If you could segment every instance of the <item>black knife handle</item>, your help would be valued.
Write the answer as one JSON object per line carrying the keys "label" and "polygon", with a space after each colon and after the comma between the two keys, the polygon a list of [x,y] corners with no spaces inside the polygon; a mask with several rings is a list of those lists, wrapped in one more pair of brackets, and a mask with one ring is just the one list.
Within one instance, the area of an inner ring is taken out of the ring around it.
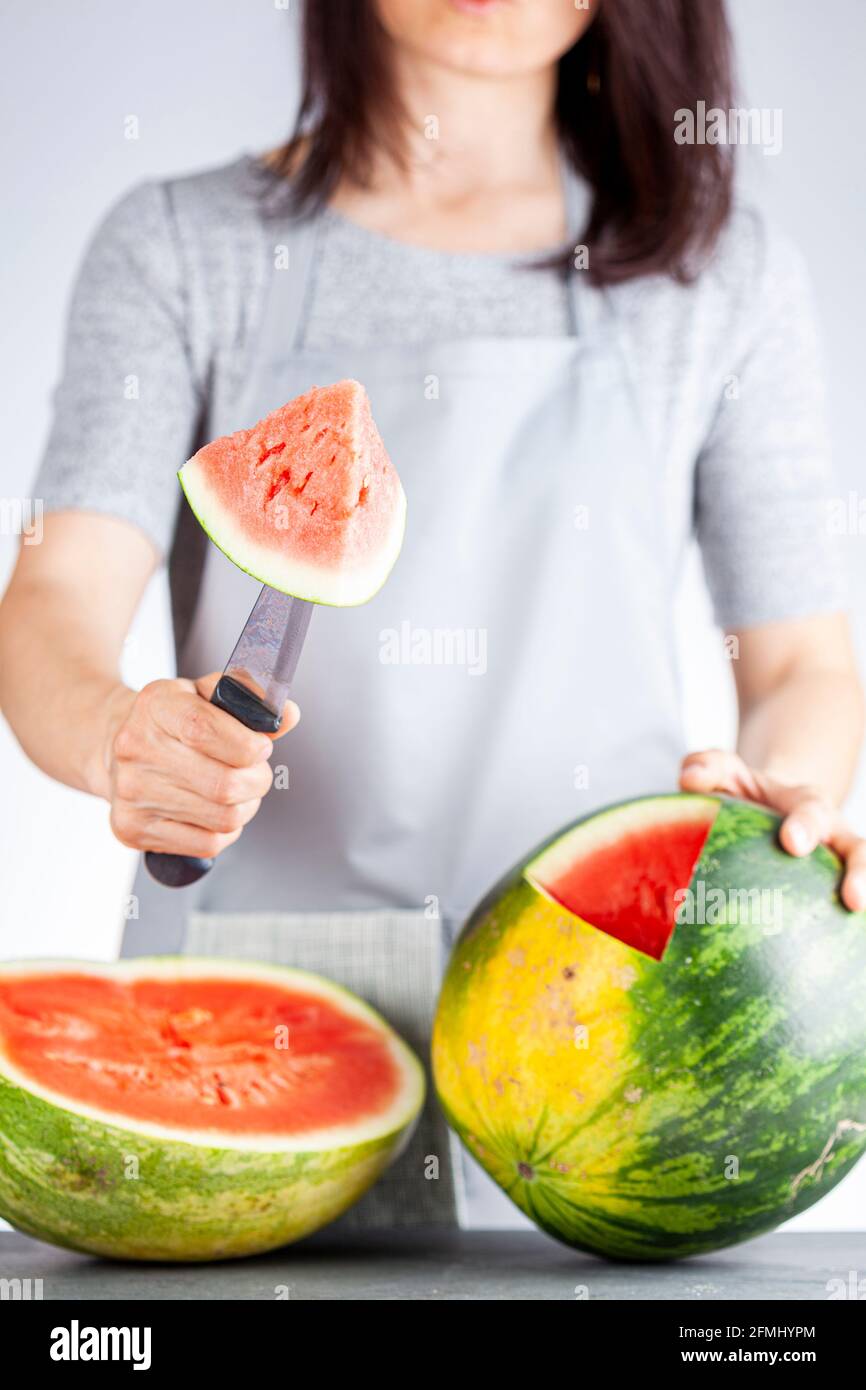
{"label": "black knife handle", "polygon": [[[247,688],[229,676],[223,675],[214,689],[210,702],[226,712],[253,731],[273,734],[278,732],[282,717],[267,706]],[[152,877],[163,886],[178,888],[188,886],[202,879],[212,869],[213,859],[146,851],[144,864]]]}

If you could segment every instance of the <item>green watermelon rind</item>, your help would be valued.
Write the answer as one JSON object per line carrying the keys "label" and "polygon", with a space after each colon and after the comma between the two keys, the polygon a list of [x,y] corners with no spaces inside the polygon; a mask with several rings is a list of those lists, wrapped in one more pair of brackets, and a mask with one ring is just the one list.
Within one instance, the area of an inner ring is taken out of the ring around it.
{"label": "green watermelon rind", "polygon": [[[640,1141],[629,1162],[583,1188],[532,1162],[545,1147],[536,1134],[491,1133],[490,1123],[474,1135],[465,1110],[466,1097],[439,1095],[449,1122],[516,1205],[549,1234],[577,1248],[618,1260],[653,1261],[706,1253],[765,1233],[812,1205],[847,1174],[866,1149],[866,915],[849,913],[839,902],[840,862],[823,846],[810,856],[793,859],[778,846],[779,816],[751,804],[718,797],[719,811],[692,877],[692,885],[736,882],[737,872],[748,887],[772,886],[784,892],[786,926],[779,932],[732,918],[718,924],[678,925],[661,963],[615,941],[616,960],[631,959],[635,982],[630,986],[632,1068],[613,1077],[606,1100],[574,1125],[570,1151],[558,1155],[576,1172],[583,1154],[592,1151],[593,1127],[625,1110],[625,1091],[642,1098],[628,1109]],[[447,1047],[449,1023],[471,991],[481,988],[485,960],[506,948],[510,923],[540,901],[525,868],[563,837],[560,831],[501,881],[470,918],[449,961],[436,1021],[437,1046]],[[739,1165],[737,1178],[725,1177],[725,1160],[734,1157]],[[786,974],[785,953],[793,950],[800,969]],[[551,911],[568,916],[566,909],[549,901]],[[643,797],[643,803],[668,801],[668,797]]]}
{"label": "green watermelon rind", "polygon": [[[382,1027],[407,1062],[405,1113],[382,1132],[354,1144],[284,1151],[231,1144],[189,1142],[169,1128],[160,1133],[80,1112],[69,1099],[57,1104],[11,1078],[0,1056],[0,1215],[21,1231],[63,1247],[107,1257],[143,1261],[211,1261],[261,1253],[298,1240],[338,1218],[366,1192],[406,1147],[423,1104],[425,1081],[420,1062],[375,1010],[364,1004],[363,1012]],[[253,966],[267,978],[287,973],[281,967],[225,960],[192,962],[183,956],[177,965]],[[171,956],[122,963],[126,966],[171,965]],[[86,967],[86,962],[32,962],[33,966]],[[329,991],[361,1004],[355,995],[328,981]],[[15,961],[1,967],[26,973],[28,963]],[[310,973],[291,970],[292,977]]]}

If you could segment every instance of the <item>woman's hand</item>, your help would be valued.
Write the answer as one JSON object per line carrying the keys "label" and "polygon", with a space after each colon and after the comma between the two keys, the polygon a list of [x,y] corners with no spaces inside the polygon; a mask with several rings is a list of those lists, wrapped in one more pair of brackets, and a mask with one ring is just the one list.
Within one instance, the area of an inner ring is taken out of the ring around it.
{"label": "woman's hand", "polygon": [[238,839],[244,826],[254,817],[273,780],[268,760],[275,739],[296,725],[300,711],[289,701],[279,732],[273,736],[251,731],[224,711],[208,703],[219,674],[213,674],[196,681],[180,679],[154,681],[137,693],[120,686],[109,704],[104,784],[96,789],[110,801],[112,830],[121,843],[136,849],[207,858],[214,857]]}
{"label": "woman's hand", "polygon": [[[137,693],[123,684],[119,674],[124,639],[145,588],[161,559],[149,539],[133,524],[97,513],[72,511],[46,514],[42,545],[24,546],[0,609],[0,696],[4,713],[28,756],[50,776],[110,802],[112,830],[121,843],[135,848],[211,859],[234,841],[255,814],[271,783],[272,737],[252,730],[208,702],[218,677],[154,681]],[[290,701],[277,737],[296,725],[300,713]]]}
{"label": "woman's hand", "polygon": [[680,772],[680,785],[684,791],[703,793],[721,792],[763,804],[784,816],[779,838],[783,847],[794,856],[808,855],[820,842],[829,845],[845,863],[846,870],[842,888],[842,900],[850,910],[866,909],[866,840],[856,835],[830,800],[818,790],[808,785],[792,785],[750,767],[738,754],[716,749],[691,753],[682,761]]}

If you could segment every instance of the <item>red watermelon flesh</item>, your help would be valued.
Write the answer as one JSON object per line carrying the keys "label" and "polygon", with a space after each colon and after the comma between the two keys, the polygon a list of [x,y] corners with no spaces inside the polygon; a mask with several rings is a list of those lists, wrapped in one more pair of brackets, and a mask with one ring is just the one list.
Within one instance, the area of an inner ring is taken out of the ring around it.
{"label": "red watermelon flesh", "polygon": [[353,605],[366,601],[381,587],[396,559],[402,543],[406,506],[402,485],[377,430],[366,391],[357,381],[345,380],[326,387],[316,387],[271,413],[255,426],[218,439],[201,448],[180,471],[180,480],[193,511],[211,538],[237,565],[271,586],[304,599],[336,605]]}
{"label": "red watermelon flesh", "polygon": [[373,1119],[389,1110],[405,1083],[386,1032],[341,1007],[338,1000],[297,985],[282,987],[259,980],[205,978],[116,980],[103,975],[67,972],[0,978],[0,1041],[5,1060],[26,1077],[74,1104],[171,1128],[239,1136],[298,1136]]}
{"label": "red watermelon flesh", "polygon": [[526,870],[526,877],[548,896],[587,923],[660,961],[673,933],[679,893],[687,889],[718,810],[718,802],[699,797],[670,797],[665,809],[662,799],[617,807],[595,820],[591,834],[583,825],[547,847]]}

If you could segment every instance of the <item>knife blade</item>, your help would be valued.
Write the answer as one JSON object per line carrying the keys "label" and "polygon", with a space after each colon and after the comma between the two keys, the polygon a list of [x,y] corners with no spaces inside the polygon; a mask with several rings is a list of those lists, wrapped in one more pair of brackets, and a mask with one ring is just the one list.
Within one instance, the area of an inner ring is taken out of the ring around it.
{"label": "knife blade", "polygon": [[[280,727],[283,709],[295,674],[315,603],[282,593],[265,585],[260,592],[225,668],[211,696],[211,703],[224,710],[249,728],[258,732],[275,733]],[[212,859],[147,851],[144,862],[151,876],[166,887],[185,887],[200,880],[213,867]]]}

